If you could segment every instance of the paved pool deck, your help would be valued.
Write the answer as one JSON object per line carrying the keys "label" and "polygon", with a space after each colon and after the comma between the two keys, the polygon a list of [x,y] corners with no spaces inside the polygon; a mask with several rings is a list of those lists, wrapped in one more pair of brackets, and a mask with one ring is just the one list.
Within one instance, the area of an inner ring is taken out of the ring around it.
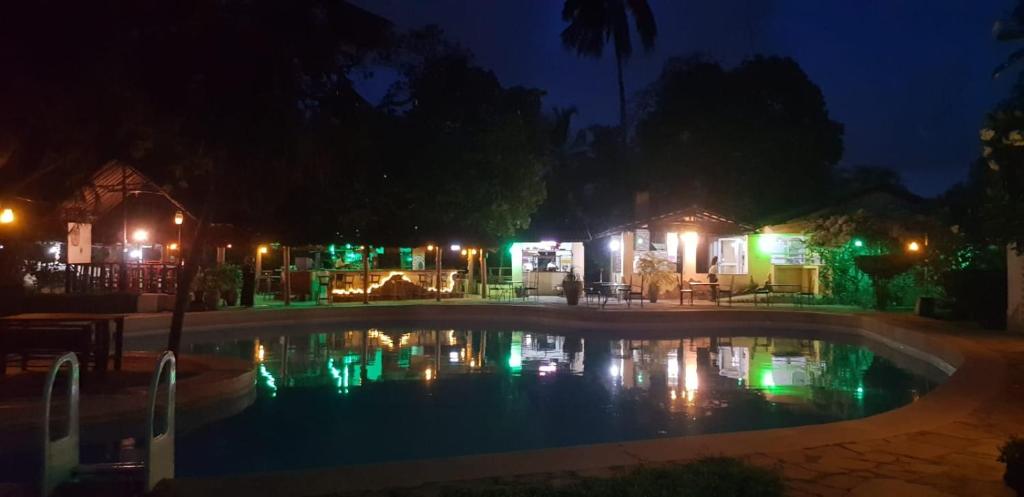
{"label": "paved pool deck", "polygon": [[[996,461],[997,447],[1011,435],[1024,432],[1024,336],[981,330],[971,325],[923,319],[905,314],[858,312],[843,308],[774,306],[770,309],[737,304],[731,308],[703,305],[679,307],[678,302],[637,307],[571,308],[554,300],[521,304],[491,304],[477,300],[453,300],[440,303],[414,302],[282,307],[189,314],[185,333],[222,333],[263,327],[320,328],[327,323],[427,322],[441,320],[449,323],[517,320],[537,327],[546,326],[601,330],[642,326],[644,330],[692,331],[739,326],[770,326],[832,330],[864,335],[943,367],[957,370],[945,383],[913,404],[869,418],[803,427],[652,440],[406,462],[233,477],[175,480],[165,489],[169,495],[207,496],[244,495],[248,497],[278,495],[303,496],[355,493],[389,495],[390,489],[402,486],[414,495],[433,495],[439,485],[490,485],[503,482],[562,481],[584,475],[608,475],[637,465],[682,462],[706,455],[729,455],[781,471],[791,496],[1013,496],[1001,481],[1003,466]],[[167,331],[168,315],[137,315],[127,321],[129,340],[158,340]]]}

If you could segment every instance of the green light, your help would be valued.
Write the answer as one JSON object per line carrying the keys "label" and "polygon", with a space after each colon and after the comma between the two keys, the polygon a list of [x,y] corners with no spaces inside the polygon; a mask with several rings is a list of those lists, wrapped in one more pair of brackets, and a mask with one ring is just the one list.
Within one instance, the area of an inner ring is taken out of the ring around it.
{"label": "green light", "polygon": [[758,248],[761,253],[766,254],[771,254],[775,252],[779,239],[779,235],[769,234],[763,234],[758,237]]}
{"label": "green light", "polygon": [[259,372],[260,376],[264,379],[266,385],[271,391],[271,397],[276,397],[277,390],[276,381],[272,374],[268,371],[265,364],[261,363],[259,367]]}
{"label": "green light", "polygon": [[334,256],[336,251],[336,248],[334,244],[330,244],[328,248],[328,252],[329,252],[331,256]]}
{"label": "green light", "polygon": [[349,250],[353,247],[352,246],[350,243],[346,243],[345,245],[345,249],[348,250]]}
{"label": "green light", "polygon": [[519,372],[522,367],[522,341],[524,333],[522,332],[512,332],[512,337],[510,353],[508,363],[513,372]]}
{"label": "green light", "polygon": [[769,369],[762,372],[761,383],[763,387],[768,388],[774,388],[775,384],[772,370]]}
{"label": "green light", "polygon": [[859,248],[863,247],[864,243],[861,239],[854,239],[853,241],[853,245],[858,248]]}

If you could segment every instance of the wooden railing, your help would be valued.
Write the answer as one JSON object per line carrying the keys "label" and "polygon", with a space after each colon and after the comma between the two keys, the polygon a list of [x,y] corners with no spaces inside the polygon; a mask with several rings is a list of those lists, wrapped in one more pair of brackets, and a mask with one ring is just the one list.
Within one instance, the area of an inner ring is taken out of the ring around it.
{"label": "wooden railing", "polygon": [[125,291],[129,292],[173,294],[177,291],[178,269],[176,264],[154,263],[129,263],[123,269],[121,263],[94,263],[90,264],[68,264],[65,271],[65,293],[95,293]]}

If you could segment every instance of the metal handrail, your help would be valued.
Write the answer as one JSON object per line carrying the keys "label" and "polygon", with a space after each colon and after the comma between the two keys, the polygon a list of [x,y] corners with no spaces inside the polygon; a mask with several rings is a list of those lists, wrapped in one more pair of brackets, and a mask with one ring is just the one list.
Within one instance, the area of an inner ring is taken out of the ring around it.
{"label": "metal handrail", "polygon": [[[150,383],[148,411],[146,428],[147,440],[147,445],[145,465],[145,491],[149,492],[162,479],[174,477],[175,413],[176,361],[174,353],[170,351],[164,351],[158,359],[157,364]],[[166,367],[168,370],[167,377],[166,432],[159,434],[154,434],[157,396],[162,373]]]}
{"label": "metal handrail", "polygon": [[[43,466],[41,486],[41,495],[48,497],[62,483],[70,478],[78,466],[80,453],[79,412],[79,362],[75,353],[68,352],[58,358],[51,367],[47,375],[43,395],[42,437],[43,447]],[[50,424],[53,388],[58,373],[64,363],[69,363],[68,388],[68,423],[66,435],[58,440],[50,440]]]}

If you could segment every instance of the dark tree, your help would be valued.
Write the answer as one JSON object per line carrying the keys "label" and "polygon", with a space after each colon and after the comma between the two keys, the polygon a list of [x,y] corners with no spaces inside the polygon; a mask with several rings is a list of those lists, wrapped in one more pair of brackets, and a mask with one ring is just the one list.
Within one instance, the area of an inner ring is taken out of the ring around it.
{"label": "dark tree", "polygon": [[582,56],[600,58],[607,43],[613,43],[616,68],[620,118],[620,130],[624,142],[627,135],[626,93],[623,77],[623,66],[632,54],[632,34],[629,24],[629,17],[633,18],[636,31],[645,50],[650,51],[654,46],[657,35],[657,28],[653,12],[646,0],[566,0],[562,12],[562,19],[570,24],[561,32],[561,39],[564,46],[575,51]]}
{"label": "dark tree", "polygon": [[683,205],[699,203],[755,223],[772,213],[816,203],[825,194],[835,165],[841,159],[843,126],[830,118],[821,91],[791,58],[755,57],[730,70],[700,57],[670,60],[659,78],[647,91],[644,111],[637,128],[637,145],[643,168],[638,174],[655,198],[662,198]]}

